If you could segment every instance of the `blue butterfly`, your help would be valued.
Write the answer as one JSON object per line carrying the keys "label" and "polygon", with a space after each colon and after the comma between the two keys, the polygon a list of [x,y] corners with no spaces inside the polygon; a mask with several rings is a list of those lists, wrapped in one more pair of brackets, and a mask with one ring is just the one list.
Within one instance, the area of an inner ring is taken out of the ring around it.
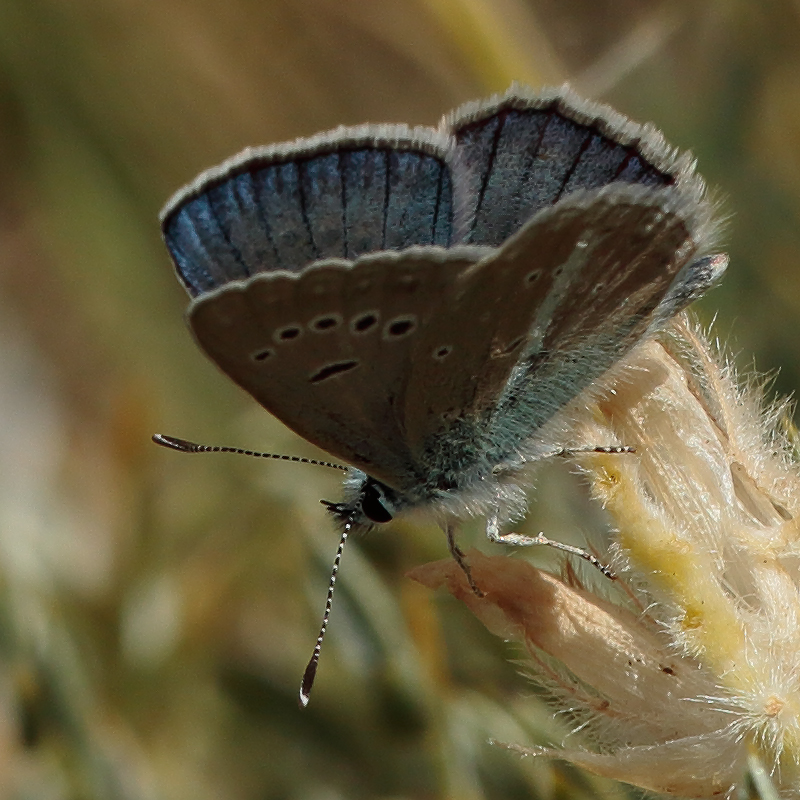
{"label": "blue butterfly", "polygon": [[407,508],[428,507],[440,514],[453,552],[466,568],[454,540],[455,518],[488,513],[490,534],[499,539],[499,512],[525,508],[521,482],[513,479],[523,466],[552,452],[541,432],[566,404],[713,284],[728,265],[726,256],[709,254],[718,226],[690,156],[673,151],[651,125],[638,126],[608,108],[582,101],[567,90],[533,93],[514,87],[504,96],[459,108],[434,129],[382,124],[345,128],[284,144],[248,150],[202,175],[172,198],[162,213],[164,237],[180,279],[192,297],[187,320],[200,346],[222,370],[290,428],[348,464],[342,502],[326,504],[345,532],[386,522]]}

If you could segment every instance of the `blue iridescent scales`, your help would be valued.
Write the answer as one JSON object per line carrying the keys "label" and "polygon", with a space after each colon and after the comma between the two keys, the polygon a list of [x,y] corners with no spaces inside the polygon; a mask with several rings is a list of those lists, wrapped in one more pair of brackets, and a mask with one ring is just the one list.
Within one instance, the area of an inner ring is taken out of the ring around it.
{"label": "blue iridescent scales", "polygon": [[452,190],[448,167],[442,156],[419,152],[413,139],[376,144],[369,140],[355,141],[344,147],[333,136],[329,142],[320,142],[320,150],[297,157],[294,153],[268,152],[253,154],[175,209],[165,221],[165,236],[186,287],[193,296],[236,279],[271,270],[299,271],[314,261],[329,258],[352,259],[369,252],[402,249],[415,244],[449,246],[452,227]]}
{"label": "blue iridescent scales", "polygon": [[[686,164],[674,160],[668,149],[647,159],[634,135],[622,136],[600,116],[585,118],[561,95],[548,102],[533,102],[514,92],[482,114],[462,114],[463,121],[438,130],[385,125],[343,129],[286,145],[249,150],[202,176],[170,201],[163,213],[165,239],[187,290],[195,296],[234,280],[271,270],[300,270],[315,261],[327,258],[353,259],[370,252],[402,249],[415,245],[448,247],[459,243],[498,246],[537,211],[580,189],[595,189],[616,181],[651,186],[672,185]],[[659,150],[655,132],[642,128],[641,133]]]}

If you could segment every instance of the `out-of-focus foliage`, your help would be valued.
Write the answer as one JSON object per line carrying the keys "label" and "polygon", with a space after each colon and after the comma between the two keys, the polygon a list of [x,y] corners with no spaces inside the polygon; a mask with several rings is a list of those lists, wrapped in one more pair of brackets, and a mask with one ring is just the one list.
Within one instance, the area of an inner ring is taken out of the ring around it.
{"label": "out-of-focus foliage", "polygon": [[[513,78],[535,86],[570,81],[580,93],[607,101],[638,121],[653,120],[677,146],[692,148],[731,215],[728,249],[733,259],[723,286],[701,303],[706,320],[719,310],[718,329],[762,369],[783,368],[776,385],[784,393],[800,385],[800,349],[794,323],[800,313],[800,7],[793,3],[513,0],[160,0],[0,0],[0,746],[0,798],[43,798],[428,798],[619,797],[627,790],[546,761],[526,760],[487,744],[488,737],[532,745],[554,741],[570,728],[518,674],[505,649],[451,601],[435,598],[403,577],[409,567],[445,554],[444,537],[425,519],[400,520],[346,552],[332,627],[311,706],[302,714],[295,705],[299,678],[316,632],[336,536],[317,499],[337,497],[337,478],[307,466],[174,454],[149,444],[155,430],[206,441],[317,456],[234,387],[196,349],[180,318],[186,302],[159,239],[157,212],[169,194],[200,171],[242,148],[365,121],[431,123],[463,101],[504,89]],[[596,513],[562,464],[543,468],[529,528],[563,539],[591,526]],[[466,539],[481,543],[480,523],[468,529]]]}

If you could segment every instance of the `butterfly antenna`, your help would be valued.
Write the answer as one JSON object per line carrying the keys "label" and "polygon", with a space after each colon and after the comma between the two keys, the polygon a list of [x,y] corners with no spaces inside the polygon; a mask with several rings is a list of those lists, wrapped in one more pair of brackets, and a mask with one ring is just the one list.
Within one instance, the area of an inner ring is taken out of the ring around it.
{"label": "butterfly antenna", "polygon": [[316,465],[347,472],[348,467],[336,463],[303,457],[254,451],[245,449],[220,446],[208,446],[175,437],[159,434],[153,434],[152,439],[155,443],[170,449],[188,453],[230,453],[260,458],[264,458]]}
{"label": "butterfly antenna", "polygon": [[317,639],[310,659],[305,669],[302,680],[298,699],[300,707],[304,708],[308,705],[319,662],[321,649],[329,622],[334,592],[343,551],[353,525],[352,518],[345,522],[344,527],[336,553],[331,572],[324,611]]}

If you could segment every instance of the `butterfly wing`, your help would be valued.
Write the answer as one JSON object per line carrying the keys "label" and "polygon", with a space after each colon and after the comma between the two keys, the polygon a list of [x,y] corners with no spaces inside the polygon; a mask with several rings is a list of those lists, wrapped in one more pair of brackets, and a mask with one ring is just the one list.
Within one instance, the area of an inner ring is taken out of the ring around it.
{"label": "butterfly wing", "polygon": [[721,261],[691,261],[707,247],[713,232],[702,180],[694,174],[691,155],[674,152],[652,126],[634,124],[607,107],[582,101],[567,90],[532,94],[514,86],[505,96],[465,106],[454,113],[442,126],[453,133],[454,241],[498,247],[499,252],[463,274],[448,301],[447,314],[435,320],[420,350],[433,353],[444,341],[451,348],[446,365],[426,357],[415,360],[406,411],[407,439],[433,482],[444,488],[454,484],[465,464],[474,463],[483,471],[518,450],[563,405],[625,354],[647,330],[665,322],[709,286],[725,266]]}
{"label": "butterfly wing", "polygon": [[485,102],[472,102],[454,112],[445,124],[455,138],[454,163],[456,208],[454,226],[459,241],[498,247],[539,211],[580,190],[598,189],[615,181],[656,187],[676,184],[698,197],[702,194],[702,181],[694,174],[691,154],[674,151],[652,125],[637,125],[607,106],[585,101],[566,89],[533,93],[514,86],[505,95]]}
{"label": "butterfly wing", "polygon": [[[443,250],[450,243],[452,224],[452,190],[446,156],[452,140],[447,134],[398,126],[366,126],[347,129],[281,146],[251,150],[206,173],[176,195],[162,213],[164,237],[183,283],[195,299],[189,311],[189,323],[200,345],[223,370],[278,418],[319,446],[394,486],[412,474],[414,465],[405,445],[400,410],[404,398],[409,348],[454,274],[478,260],[486,251],[468,247],[460,253]],[[397,257],[395,251],[415,245],[432,246],[429,253]]]}
{"label": "butterfly wing", "polygon": [[255,274],[277,270],[296,272],[323,258],[353,259],[368,252],[400,249],[413,245],[450,245],[452,222],[452,190],[446,157],[451,138],[437,131],[385,125],[348,128],[283,145],[247,150],[216,168],[207,171],[169,200],[161,215],[163,235],[182,282],[192,296],[198,296],[235,280],[245,280]]}
{"label": "butterfly wing", "polygon": [[244,282],[235,282],[193,300],[188,319],[198,342],[217,365],[277,417],[305,438],[397,489],[420,482],[419,463],[408,446],[403,411],[420,339],[440,314],[458,277],[487,252],[480,248],[412,248],[401,253],[383,252],[351,262],[335,261],[317,263],[298,274],[275,272],[260,274]]}
{"label": "butterfly wing", "polygon": [[449,297],[447,311],[426,329],[420,348],[423,355],[446,343],[454,346],[445,363],[422,357],[414,360],[406,405],[406,434],[413,452],[440,488],[455,483],[467,463],[485,474],[495,464],[518,455],[522,446],[554,413],[623,356],[657,320],[664,321],[694,297],[719,273],[695,258],[703,246],[707,210],[676,189],[616,185],[599,190],[577,193],[538,213],[498,251],[462,273]]}

